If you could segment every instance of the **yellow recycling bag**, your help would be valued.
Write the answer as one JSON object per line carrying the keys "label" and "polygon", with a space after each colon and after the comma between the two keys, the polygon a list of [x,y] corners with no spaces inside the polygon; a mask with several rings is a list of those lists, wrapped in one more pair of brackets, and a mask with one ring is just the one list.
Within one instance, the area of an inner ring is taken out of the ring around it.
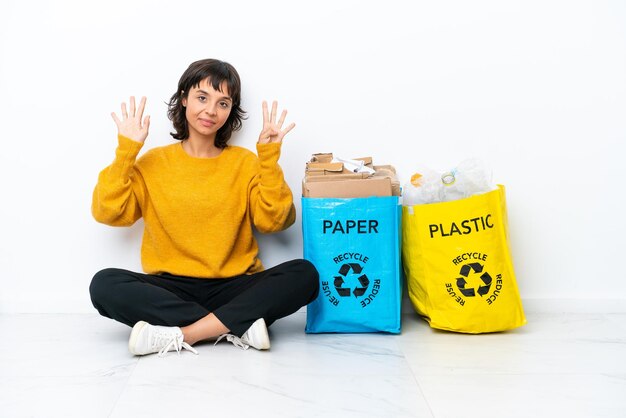
{"label": "yellow recycling bag", "polygon": [[526,321],[515,277],[509,249],[505,195],[502,185],[497,190],[455,201],[403,207],[402,226],[402,244],[403,264],[408,286],[409,297],[416,311],[426,319],[433,328],[466,333],[478,333],[502,331],[522,326]]}

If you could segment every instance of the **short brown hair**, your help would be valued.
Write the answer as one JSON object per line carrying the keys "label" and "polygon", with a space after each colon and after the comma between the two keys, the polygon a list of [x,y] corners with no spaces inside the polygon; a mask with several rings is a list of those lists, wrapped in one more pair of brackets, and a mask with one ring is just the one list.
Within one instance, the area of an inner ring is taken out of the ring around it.
{"label": "short brown hair", "polygon": [[230,114],[224,125],[216,133],[215,146],[219,148],[225,148],[233,132],[240,129],[246,112],[240,107],[241,97],[241,83],[238,73],[231,64],[215,59],[204,59],[192,63],[183,74],[179,81],[177,91],[172,96],[168,104],[168,117],[172,122],[176,132],[169,133],[176,139],[183,140],[189,138],[189,130],[185,112],[185,108],[182,104],[183,99],[187,97],[188,93],[193,87],[197,87],[201,81],[208,79],[214,89],[221,92],[222,83],[225,82],[232,101],[232,106]]}

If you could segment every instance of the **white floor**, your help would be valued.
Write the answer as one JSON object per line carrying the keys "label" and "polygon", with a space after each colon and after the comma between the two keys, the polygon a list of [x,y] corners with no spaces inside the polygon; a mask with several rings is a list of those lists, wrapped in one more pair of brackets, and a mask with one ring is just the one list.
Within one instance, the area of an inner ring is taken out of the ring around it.
{"label": "white floor", "polygon": [[200,356],[185,352],[180,355],[133,357],[126,351],[129,328],[95,315],[0,315],[0,417],[306,417],[626,417],[626,313],[552,312],[527,312],[528,325],[507,333],[472,336],[433,331],[417,316],[408,313],[404,318],[402,334],[397,336],[372,334],[304,335],[305,313],[297,313],[276,323],[272,328],[272,348],[269,352],[243,351],[227,343],[197,346]]}

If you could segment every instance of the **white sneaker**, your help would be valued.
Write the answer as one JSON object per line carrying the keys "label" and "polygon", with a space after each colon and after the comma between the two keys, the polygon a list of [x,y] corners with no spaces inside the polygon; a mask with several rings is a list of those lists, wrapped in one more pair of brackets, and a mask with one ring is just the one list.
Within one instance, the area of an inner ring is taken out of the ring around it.
{"label": "white sneaker", "polygon": [[143,321],[139,321],[134,326],[131,333],[129,341],[129,351],[135,355],[144,355],[158,352],[159,357],[163,357],[168,351],[175,350],[180,354],[181,349],[185,348],[195,354],[199,353],[187,343],[183,341],[184,337],[180,327],[155,326]]}
{"label": "white sneaker", "polygon": [[267,328],[264,319],[260,318],[254,322],[250,328],[240,337],[238,337],[232,334],[224,334],[219,337],[215,343],[216,344],[224,338],[236,346],[246,350],[250,347],[252,347],[258,350],[265,350],[270,349],[270,342]]}

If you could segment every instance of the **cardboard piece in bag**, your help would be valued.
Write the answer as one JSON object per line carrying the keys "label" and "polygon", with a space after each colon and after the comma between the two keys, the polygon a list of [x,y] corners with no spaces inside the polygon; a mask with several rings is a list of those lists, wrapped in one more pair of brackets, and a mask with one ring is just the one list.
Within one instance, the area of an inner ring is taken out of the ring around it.
{"label": "cardboard piece in bag", "polygon": [[307,197],[336,198],[348,198],[378,196],[400,196],[400,184],[397,178],[395,169],[392,165],[373,166],[372,157],[363,157],[354,159],[364,161],[365,165],[377,171],[372,175],[365,173],[355,173],[345,168],[342,162],[333,162],[333,153],[319,153],[312,156],[311,160],[307,164],[302,185],[302,196]]}
{"label": "cardboard piece in bag", "polygon": [[372,177],[364,179],[345,179],[324,181],[308,182],[303,179],[303,197],[349,198],[377,196],[392,196],[391,178],[383,177]]}

